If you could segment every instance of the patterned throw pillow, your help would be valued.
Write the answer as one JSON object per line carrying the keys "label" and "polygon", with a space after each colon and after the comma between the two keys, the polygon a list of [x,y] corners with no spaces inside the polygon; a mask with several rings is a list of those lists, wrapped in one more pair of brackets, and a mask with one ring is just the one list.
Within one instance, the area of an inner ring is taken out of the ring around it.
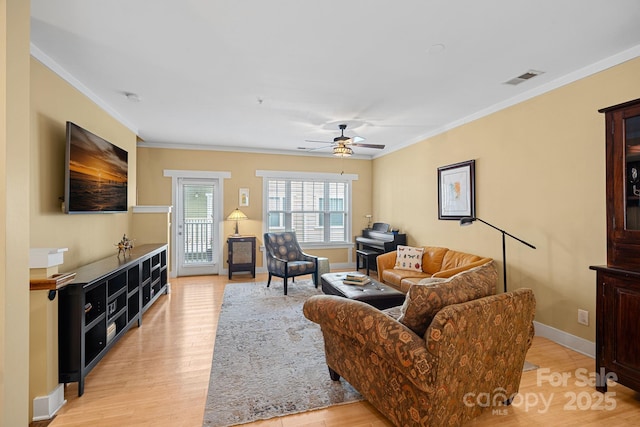
{"label": "patterned throw pillow", "polygon": [[398,245],[396,253],[396,262],[394,268],[396,269],[409,270],[413,271],[422,272],[422,260],[424,248],[419,248],[407,246]]}
{"label": "patterned throw pillow", "polygon": [[460,303],[495,294],[498,277],[497,269],[494,262],[492,261],[480,266],[461,272],[442,282],[427,286],[415,285],[410,287],[403,305],[400,310],[401,314],[398,321],[414,331],[418,336],[423,336],[436,313],[445,306]]}

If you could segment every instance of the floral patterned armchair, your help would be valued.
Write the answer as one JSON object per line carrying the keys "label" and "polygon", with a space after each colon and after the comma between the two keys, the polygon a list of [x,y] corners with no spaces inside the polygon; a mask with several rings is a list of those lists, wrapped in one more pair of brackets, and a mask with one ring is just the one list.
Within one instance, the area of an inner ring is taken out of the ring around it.
{"label": "floral patterned armchair", "polygon": [[267,286],[270,286],[272,276],[283,277],[284,285],[284,295],[287,295],[288,281],[288,277],[294,278],[301,275],[311,274],[317,289],[318,283],[317,271],[318,273],[317,257],[309,255],[303,252],[298,243],[295,232],[291,231],[277,233],[264,233],[264,242],[266,250],[266,258],[268,273],[269,273]]}
{"label": "floral patterned armchair", "polygon": [[[437,311],[423,334],[418,334],[388,314],[364,303],[335,296],[322,295],[310,297],[304,304],[304,316],[320,325],[324,336],[326,360],[332,380],[343,377],[396,426],[431,426],[460,425],[477,416],[482,412],[503,403],[509,404],[518,391],[526,353],[530,347],[534,333],[533,325],[535,298],[531,289],[520,289],[513,292],[494,295],[442,307]],[[434,294],[429,300],[432,304],[440,298]]]}

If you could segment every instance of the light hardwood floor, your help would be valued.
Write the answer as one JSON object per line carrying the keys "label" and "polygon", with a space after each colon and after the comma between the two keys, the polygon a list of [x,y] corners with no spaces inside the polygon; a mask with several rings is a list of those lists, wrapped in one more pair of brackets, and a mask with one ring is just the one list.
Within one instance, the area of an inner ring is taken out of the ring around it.
{"label": "light hardwood floor", "polygon": [[[84,396],[77,398],[77,384],[69,384],[64,391],[67,401],[51,423],[51,427],[76,426],[120,426],[189,427],[202,426],[203,415],[218,317],[227,280],[226,275],[171,279],[171,294],[161,297],[143,317],[142,328],[132,327],[87,377]],[[592,373],[595,368],[594,360],[543,338],[536,337],[527,357],[529,362],[539,365],[542,369],[523,373],[519,396],[512,406],[500,413],[486,413],[469,424],[475,426],[593,426],[597,425],[640,426],[640,394],[620,385],[610,387],[610,393],[605,399],[590,386],[581,384],[582,373]],[[244,425],[249,427],[332,426],[340,427],[391,426],[389,422],[365,401]],[[233,282],[253,281],[250,276],[234,275]],[[568,377],[563,385],[553,382],[563,375]],[[266,282],[266,275],[258,274],[255,282]],[[281,286],[281,282],[274,280],[273,286]]]}

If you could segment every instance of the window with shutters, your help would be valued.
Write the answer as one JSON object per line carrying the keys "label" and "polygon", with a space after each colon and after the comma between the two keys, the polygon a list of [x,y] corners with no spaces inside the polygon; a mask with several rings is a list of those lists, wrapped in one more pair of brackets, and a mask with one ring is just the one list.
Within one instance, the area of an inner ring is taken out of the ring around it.
{"label": "window with shutters", "polygon": [[266,232],[275,232],[292,230],[296,232],[297,239],[302,244],[320,244],[324,245],[343,244],[349,242],[351,220],[350,215],[350,197],[352,185],[353,175],[348,175],[293,173],[282,173],[282,177],[275,172],[265,173],[264,182],[264,196],[267,216],[266,227]]}

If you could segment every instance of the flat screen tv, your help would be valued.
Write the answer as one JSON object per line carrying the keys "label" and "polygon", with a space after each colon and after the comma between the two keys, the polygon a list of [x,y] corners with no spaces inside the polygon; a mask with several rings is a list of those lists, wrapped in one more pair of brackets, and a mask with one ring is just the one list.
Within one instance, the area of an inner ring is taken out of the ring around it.
{"label": "flat screen tv", "polygon": [[128,176],[128,153],[124,150],[71,122],[66,123],[66,157],[65,180],[65,195],[64,199],[65,213],[103,213],[126,212],[128,208],[127,192]]}

